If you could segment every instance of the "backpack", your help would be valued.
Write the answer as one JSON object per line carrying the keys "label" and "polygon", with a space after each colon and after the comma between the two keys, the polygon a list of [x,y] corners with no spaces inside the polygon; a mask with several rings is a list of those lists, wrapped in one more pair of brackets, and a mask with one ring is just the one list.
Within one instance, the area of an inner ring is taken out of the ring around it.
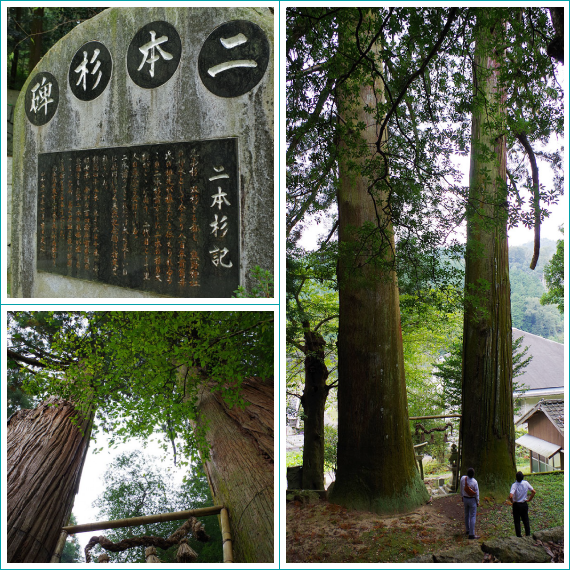
{"label": "backpack", "polygon": [[466,496],[471,497],[475,497],[476,495],[476,491],[469,486],[467,482],[468,477],[466,476],[465,475],[464,482],[464,492]]}

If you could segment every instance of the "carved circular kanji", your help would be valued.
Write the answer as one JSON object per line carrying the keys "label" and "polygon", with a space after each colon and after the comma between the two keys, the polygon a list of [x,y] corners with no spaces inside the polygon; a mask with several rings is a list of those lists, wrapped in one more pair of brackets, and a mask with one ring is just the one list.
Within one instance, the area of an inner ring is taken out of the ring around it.
{"label": "carved circular kanji", "polygon": [[25,108],[28,119],[34,126],[42,126],[48,123],[54,116],[58,106],[59,100],[59,87],[56,79],[50,72],[41,72],[36,74],[28,86],[25,97]]}
{"label": "carved circular kanji", "polygon": [[76,53],[71,62],[69,72],[69,86],[74,95],[79,99],[85,101],[91,101],[98,97],[106,88],[110,80],[112,72],[112,59],[109,51],[104,44],[97,41],[90,41],[82,46]]}
{"label": "carved circular kanji", "polygon": [[181,58],[182,48],[181,41],[178,33],[172,25],[163,21],[155,21],[144,26],[136,33],[128,48],[127,55],[127,67],[130,78],[139,86],[148,89],[156,88],[165,83],[172,77],[178,67]]}
{"label": "carved circular kanji", "polygon": [[218,96],[227,98],[239,96],[249,91],[258,84],[266,71],[270,55],[270,48],[268,40],[263,30],[257,25],[249,21],[241,20],[235,20],[223,24],[214,30],[205,41],[201,49],[198,60],[198,67],[200,76],[203,83],[209,91]]}

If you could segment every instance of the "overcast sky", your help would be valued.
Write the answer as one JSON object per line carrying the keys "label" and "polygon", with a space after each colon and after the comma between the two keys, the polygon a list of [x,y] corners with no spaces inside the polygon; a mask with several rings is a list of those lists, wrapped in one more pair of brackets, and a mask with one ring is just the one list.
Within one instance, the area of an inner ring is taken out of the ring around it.
{"label": "overcast sky", "polygon": [[[567,225],[569,207],[567,194],[561,196],[557,205],[549,207],[551,211],[549,217],[545,220],[541,226],[541,237],[557,241],[563,236],[558,229],[562,225]],[[327,236],[332,228],[332,222],[316,224],[316,221],[310,221],[303,233],[300,245],[307,250],[312,250],[316,249],[319,239]],[[508,233],[510,246],[515,246],[534,241],[534,228],[525,228],[522,224],[518,227],[510,229]],[[548,188],[552,183],[552,178],[550,169],[544,164],[539,164],[540,183]],[[467,184],[469,172],[469,157],[458,157],[458,163],[460,163],[463,174],[463,184]]]}
{"label": "overcast sky", "polygon": [[[170,469],[170,474],[174,484],[181,484],[183,476],[188,472],[188,467],[176,467],[174,463],[172,454],[165,455],[158,443],[149,442],[146,449],[142,449],[143,445],[141,440],[133,439],[127,443],[119,445],[115,449],[108,450],[107,438],[104,434],[98,433],[96,442],[91,442],[83,470],[78,494],[76,496],[73,509],[78,525],[104,520],[97,516],[98,509],[92,507],[92,503],[104,492],[103,475],[115,457],[125,452],[140,450],[147,456],[153,456],[163,458],[161,465],[164,469]],[[91,531],[84,533],[80,533],[76,535],[81,545],[82,551],[90,539],[95,534],[104,534],[106,531]],[[93,450],[101,447],[105,448],[100,453],[94,454]]]}

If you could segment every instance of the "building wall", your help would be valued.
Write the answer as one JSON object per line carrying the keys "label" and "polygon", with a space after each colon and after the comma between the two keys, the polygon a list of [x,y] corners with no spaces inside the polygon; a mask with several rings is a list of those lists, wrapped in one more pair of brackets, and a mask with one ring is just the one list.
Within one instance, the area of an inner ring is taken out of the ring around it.
{"label": "building wall", "polygon": [[564,446],[564,438],[544,413],[539,411],[529,418],[528,425],[528,433],[533,436],[560,446]]}

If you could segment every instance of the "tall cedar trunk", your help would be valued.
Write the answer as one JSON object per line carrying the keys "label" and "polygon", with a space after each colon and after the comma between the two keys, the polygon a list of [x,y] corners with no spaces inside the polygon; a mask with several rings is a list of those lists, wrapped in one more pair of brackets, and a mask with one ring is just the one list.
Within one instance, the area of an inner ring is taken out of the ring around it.
{"label": "tall cedar trunk", "polygon": [[210,458],[205,463],[205,469],[215,504],[228,507],[233,549],[235,562],[254,563],[273,563],[274,559],[274,388],[273,381],[264,381],[258,378],[251,378],[243,382],[241,396],[247,405],[243,410],[235,406],[231,408],[224,402],[220,391],[201,390],[197,403],[199,415],[207,423],[208,429],[206,437],[210,448]]}
{"label": "tall cedar trunk", "polygon": [[499,68],[502,55],[493,53],[489,45],[500,30],[501,23],[497,23],[495,30],[478,21],[474,66],[474,106],[472,120],[472,138],[469,201],[467,213],[467,232],[463,347],[462,402],[463,407],[462,436],[463,445],[462,470],[473,467],[482,492],[504,496],[515,474],[514,434],[512,384],[512,340],[507,230],[506,185],[505,88],[499,84]]}
{"label": "tall cedar trunk", "polygon": [[[409,511],[427,500],[428,494],[416,468],[408,416],[397,280],[395,272],[388,268],[393,260],[394,238],[390,221],[383,210],[387,199],[386,193],[374,191],[375,205],[368,191],[370,180],[362,174],[362,165],[366,157],[349,166],[346,141],[340,141],[341,156],[338,200],[339,216],[339,305],[338,368],[338,433],[337,476],[330,500],[347,507],[380,512]],[[342,123],[349,126],[361,122],[367,126],[361,135],[371,155],[374,151],[379,129],[374,115],[367,112],[366,107],[375,109],[379,99],[383,99],[383,85],[371,70],[366,79],[348,79],[338,94],[337,104]],[[382,243],[362,247],[357,232],[367,224],[383,234]],[[339,52],[348,52],[347,42],[355,42],[354,32],[345,34],[339,31]],[[370,52],[376,57],[379,52],[379,45]],[[359,94],[352,101],[349,92]],[[378,263],[374,255],[381,255],[383,259]]]}
{"label": "tall cedar trunk", "polygon": [[[16,84],[18,65],[19,55],[20,51],[19,46],[19,42],[17,42],[14,48],[13,52],[13,56],[10,73],[9,88],[14,89]],[[14,22],[13,26],[19,31],[22,13],[22,7],[15,8]]]}
{"label": "tall cedar trunk", "polygon": [[32,72],[42,57],[43,26],[43,21],[45,8],[32,8],[33,17],[31,27],[31,40],[29,54],[28,71]]}
{"label": "tall cedar trunk", "polygon": [[63,526],[68,522],[88,448],[92,417],[87,418],[74,425],[72,420],[78,416],[72,403],[53,397],[42,403],[34,410],[19,410],[8,419],[7,432],[7,561],[11,563],[49,563]]}
{"label": "tall cedar trunk", "polygon": [[305,345],[305,384],[301,402],[304,414],[304,434],[302,482],[303,489],[313,489],[320,490],[324,489],[324,418],[325,406],[329,390],[326,383],[329,373],[325,363],[325,355],[324,348],[326,343],[320,333],[309,330],[309,323],[304,323],[305,331],[304,335]]}

